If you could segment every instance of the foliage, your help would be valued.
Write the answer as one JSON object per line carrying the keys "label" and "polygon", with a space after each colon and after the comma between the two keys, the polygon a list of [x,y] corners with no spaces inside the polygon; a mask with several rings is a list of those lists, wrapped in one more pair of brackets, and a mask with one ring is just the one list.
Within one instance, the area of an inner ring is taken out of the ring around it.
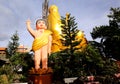
{"label": "foliage", "polygon": [[76,53],[76,56],[74,53],[75,59],[72,61],[75,63],[71,63],[70,59],[70,55],[66,54],[66,51],[62,51],[60,52],[54,53],[53,52],[49,58],[49,66],[51,66],[54,71],[53,71],[55,75],[55,77],[63,78],[68,77],[76,77],[80,75],[81,75],[82,71],[81,73],[81,67],[82,67],[80,59],[80,55]]}
{"label": "foliage", "polygon": [[1,74],[6,74],[8,78],[8,81],[11,82],[12,82],[15,77],[14,77],[16,73],[16,72],[13,71],[18,69],[16,69],[17,65],[16,63],[17,63],[18,60],[17,59],[15,64],[15,61],[13,61],[13,57],[15,56],[18,57],[17,49],[19,45],[18,40],[19,42],[19,39],[17,31],[16,31],[11,38],[10,42],[9,40],[8,48],[6,50],[6,56],[9,60],[8,64],[6,66],[6,64],[2,66],[0,70],[1,70]]}
{"label": "foliage", "polygon": [[2,75],[0,75],[0,84],[9,84],[7,76],[4,74]]}
{"label": "foliage", "polygon": [[99,71],[101,67],[102,69],[104,65],[104,62],[102,58],[97,49],[92,46],[89,44],[88,44],[86,48],[82,53],[83,53],[82,58],[82,63],[84,66],[84,68],[87,73],[87,75],[94,75],[98,74],[98,69]]}
{"label": "foliage", "polygon": [[104,75],[114,76],[115,73],[118,73],[118,67],[115,61],[109,58],[104,60],[105,61],[104,66],[101,70],[100,74],[98,75],[101,75],[106,76]]}
{"label": "foliage", "polygon": [[[104,55],[100,53],[100,47],[103,45],[93,41],[89,42],[85,49],[82,51],[76,51],[79,50],[75,47],[82,41],[79,41],[75,38],[77,34],[78,30],[76,29],[77,27],[75,22],[75,18],[69,16],[69,20],[68,18],[66,22],[66,18],[62,17],[62,21],[63,25],[62,24],[63,31],[62,29],[63,34],[61,36],[65,39],[61,39],[61,40],[63,44],[66,48],[63,50],[59,52],[52,53],[50,57],[49,55],[49,66],[52,67],[54,74],[53,78],[54,76],[55,78],[53,79],[62,79],[66,77],[85,77],[89,75],[103,75],[101,76],[109,75],[113,75],[117,72],[118,68],[114,61],[105,57],[104,56]],[[65,23],[67,22],[68,24]],[[96,46],[97,45],[99,46]]]}
{"label": "foliage", "polygon": [[62,35],[61,35],[63,38],[61,41],[66,48],[66,49],[60,52],[60,56],[63,58],[64,62],[62,63],[64,63],[63,67],[64,65],[63,69],[64,67],[64,72],[63,76],[66,77],[80,76],[78,75],[81,74],[76,72],[80,72],[80,60],[79,62],[80,56],[77,56],[76,51],[77,50],[79,49],[75,47],[79,45],[81,41],[77,39],[76,38],[77,35],[79,31],[77,28],[77,23],[75,21],[75,17],[73,17],[69,14],[66,14],[66,18],[62,17],[62,21],[61,19],[63,25],[62,26]]}
{"label": "foliage", "polygon": [[28,53],[21,53],[17,52],[17,51],[19,44],[19,37],[17,32],[15,32],[11,38],[11,41],[10,41],[7,49],[6,50],[7,57],[9,60],[8,64],[4,64],[4,65],[0,67],[0,75],[1,75],[5,74],[8,79],[9,83],[14,82],[17,80],[18,82],[21,81],[26,81],[27,77],[28,70],[33,66],[32,56]]}
{"label": "foliage", "polygon": [[[8,64],[9,68],[7,68],[11,70],[7,70],[5,71],[9,73],[7,73],[10,83],[11,82],[16,82],[14,81],[18,80],[18,82],[23,82],[21,81],[26,82],[27,80],[28,72],[30,68],[34,66],[33,59],[31,55],[32,54],[26,53],[16,53],[13,57],[12,55],[11,62],[10,60],[11,64]],[[7,71],[11,71],[9,72]]]}
{"label": "foliage", "polygon": [[82,67],[81,62],[81,57],[80,55],[76,50],[80,49],[75,47],[80,44],[81,41],[76,39],[77,33],[79,32],[77,28],[77,23],[75,23],[75,18],[70,16],[69,14],[68,18],[69,19],[67,19],[63,17],[62,18],[62,35],[60,35],[64,38],[63,39],[61,39],[61,43],[62,41],[63,45],[65,48],[64,50],[57,52],[51,54],[51,56],[49,56],[49,66],[52,67],[53,71],[54,70],[55,79],[62,79],[66,77],[73,77],[77,76],[76,77],[84,73],[80,72],[84,69],[80,68]]}
{"label": "foliage", "polygon": [[[115,72],[116,74],[118,70],[118,68],[114,60],[106,58],[107,57],[102,57],[99,52],[98,49],[93,46],[89,43],[84,51],[80,52],[76,52],[73,54],[74,58],[74,63],[71,63],[70,59],[70,55],[66,53],[66,50],[60,52],[52,53],[50,57],[49,58],[49,66],[52,67],[54,74],[53,76],[55,80],[60,79],[62,79],[66,77],[85,77],[91,75],[98,76],[102,77],[101,76],[105,77],[103,76],[114,76]],[[100,80],[104,81],[103,79]]]}
{"label": "foliage", "polygon": [[11,42],[10,40],[8,46],[6,50],[6,54],[7,58],[12,58],[10,57],[14,55],[15,54],[16,54],[18,46],[19,46],[19,42],[17,41],[19,41],[19,37],[17,31],[16,31],[11,38]]}
{"label": "foliage", "polygon": [[66,19],[67,17],[66,18],[62,17],[62,21],[61,19],[63,25],[62,26],[62,35],[60,35],[64,38],[62,39],[61,40],[63,44],[64,47],[65,45],[68,49],[69,50],[71,51],[68,53],[73,54],[75,50],[78,50],[74,47],[78,45],[79,45],[80,41],[81,40],[76,39],[76,37],[79,31],[77,28],[77,23],[75,21],[75,17],[71,17],[69,13],[68,15],[68,19]]}
{"label": "foliage", "polygon": [[99,45],[102,45],[98,47],[100,48],[99,49],[101,48],[102,51],[106,57],[110,57],[114,58],[118,60],[120,60],[120,56],[119,58],[120,54],[120,8],[111,8],[110,13],[111,14],[107,16],[110,18],[109,21],[109,25],[104,25],[97,27],[93,28],[93,31],[91,33],[92,38],[95,39],[100,38],[101,41],[100,41]]}
{"label": "foliage", "polygon": [[8,64],[3,65],[0,69],[0,75],[3,76],[1,75],[6,75],[7,78],[9,83],[13,81],[14,76],[13,71],[13,67],[12,67]]}
{"label": "foliage", "polygon": [[87,75],[113,75],[118,71],[118,67],[114,60],[112,60],[112,59],[101,56],[101,54],[100,54],[98,49],[89,43],[86,48],[84,52],[83,53],[82,59],[83,63],[84,66],[85,64],[84,68],[87,73],[88,71]]}

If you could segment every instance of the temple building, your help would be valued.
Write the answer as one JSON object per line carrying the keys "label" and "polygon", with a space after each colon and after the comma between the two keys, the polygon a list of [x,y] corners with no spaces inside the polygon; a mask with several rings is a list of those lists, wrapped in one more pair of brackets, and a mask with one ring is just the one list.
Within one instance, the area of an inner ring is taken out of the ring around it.
{"label": "temple building", "polygon": [[[30,49],[29,48],[24,46],[25,45],[20,45],[17,50],[17,52],[21,53],[25,53],[30,51]],[[8,48],[4,47],[0,47],[0,59],[4,58],[6,56],[6,52],[4,51]]]}

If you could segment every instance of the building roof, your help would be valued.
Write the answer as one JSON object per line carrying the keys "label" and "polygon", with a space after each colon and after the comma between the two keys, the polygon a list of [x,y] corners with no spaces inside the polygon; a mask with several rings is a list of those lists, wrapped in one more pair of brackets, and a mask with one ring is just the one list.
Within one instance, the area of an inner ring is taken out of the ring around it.
{"label": "building roof", "polygon": [[6,47],[0,47],[0,51],[5,51],[6,49]]}

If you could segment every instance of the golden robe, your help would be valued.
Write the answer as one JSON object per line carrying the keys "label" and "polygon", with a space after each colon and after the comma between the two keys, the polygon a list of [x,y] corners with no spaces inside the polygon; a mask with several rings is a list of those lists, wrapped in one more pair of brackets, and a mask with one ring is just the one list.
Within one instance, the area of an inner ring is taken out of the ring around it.
{"label": "golden robe", "polygon": [[51,5],[49,8],[48,22],[48,29],[49,29],[53,32],[52,37],[52,44],[51,51],[52,53],[60,51],[62,47],[62,44],[60,39],[63,38],[61,36],[62,32],[61,23],[61,19],[58,9],[59,8],[55,5]]}
{"label": "golden robe", "polygon": [[49,35],[50,35],[53,33],[49,30],[45,30],[40,37],[35,38],[32,45],[32,50],[35,51],[46,45],[49,41]]}

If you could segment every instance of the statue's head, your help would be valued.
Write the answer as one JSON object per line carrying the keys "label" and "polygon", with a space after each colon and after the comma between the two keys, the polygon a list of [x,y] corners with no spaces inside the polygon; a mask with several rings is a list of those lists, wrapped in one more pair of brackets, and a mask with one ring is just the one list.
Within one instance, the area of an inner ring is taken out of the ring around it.
{"label": "statue's head", "polygon": [[49,8],[49,13],[56,12],[58,12],[58,7],[55,5],[51,5]]}
{"label": "statue's head", "polygon": [[47,23],[45,19],[38,19],[36,22],[36,27],[37,31],[39,29],[46,29],[47,27]]}
{"label": "statue's head", "polygon": [[39,21],[43,21],[45,24],[46,26],[47,24],[47,23],[45,19],[38,19],[36,22],[36,26]]}

